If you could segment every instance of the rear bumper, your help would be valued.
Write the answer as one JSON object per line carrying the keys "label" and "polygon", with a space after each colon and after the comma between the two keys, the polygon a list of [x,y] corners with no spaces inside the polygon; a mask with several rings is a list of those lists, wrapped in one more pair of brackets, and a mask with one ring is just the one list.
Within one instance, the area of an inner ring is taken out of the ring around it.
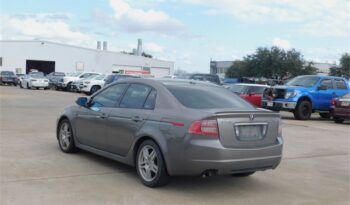
{"label": "rear bumper", "polygon": [[348,108],[334,108],[333,112],[333,116],[338,118],[345,119],[350,119],[350,109]]}
{"label": "rear bumper", "polygon": [[171,156],[177,156],[177,157],[167,161],[167,166],[169,174],[173,176],[180,175],[192,175],[190,176],[200,175],[209,170],[213,171],[217,174],[224,175],[235,173],[249,172],[254,171],[261,171],[276,168],[280,163],[282,156],[283,142],[282,138],[278,138],[275,144],[266,147],[252,148],[224,148],[218,140],[193,140],[190,144],[183,152],[173,150],[174,154],[170,149],[169,151]]}
{"label": "rear bumper", "polygon": [[[297,104],[296,102],[282,101],[272,101],[262,100],[262,108],[278,111],[281,110],[291,111],[295,109]],[[268,105],[271,103],[272,103],[272,106]]]}

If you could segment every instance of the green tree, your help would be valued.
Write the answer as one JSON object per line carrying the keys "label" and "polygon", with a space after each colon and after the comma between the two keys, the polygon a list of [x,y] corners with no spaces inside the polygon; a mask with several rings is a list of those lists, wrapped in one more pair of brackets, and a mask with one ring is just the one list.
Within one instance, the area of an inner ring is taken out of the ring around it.
{"label": "green tree", "polygon": [[227,70],[226,75],[228,77],[238,76],[255,77],[261,77],[277,79],[283,79],[287,77],[291,77],[304,74],[314,74],[317,70],[312,66],[312,62],[307,64],[300,53],[293,49],[286,51],[277,47],[273,47],[269,48],[258,48],[254,54],[248,55],[244,57],[243,61],[235,61],[233,65]]}
{"label": "green tree", "polygon": [[344,53],[340,59],[340,65],[337,67],[331,67],[330,70],[329,75],[336,76],[342,76],[346,78],[350,78],[350,57],[349,53]]}
{"label": "green tree", "polygon": [[225,76],[230,78],[235,77],[245,76],[246,74],[246,70],[244,61],[240,61],[236,60],[238,61],[234,61],[231,67],[226,70]]}

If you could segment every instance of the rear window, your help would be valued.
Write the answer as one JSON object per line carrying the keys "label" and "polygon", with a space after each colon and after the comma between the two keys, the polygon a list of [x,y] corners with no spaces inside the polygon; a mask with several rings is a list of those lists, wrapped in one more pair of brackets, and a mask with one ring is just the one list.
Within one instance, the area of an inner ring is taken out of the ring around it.
{"label": "rear window", "polygon": [[249,89],[249,93],[262,94],[263,94],[263,93],[265,89],[265,87],[259,86],[250,86]]}
{"label": "rear window", "polygon": [[248,92],[248,88],[247,86],[239,85],[231,85],[229,88],[229,90],[235,93],[240,93],[238,94],[242,93],[246,93]]}
{"label": "rear window", "polygon": [[248,103],[238,96],[226,89],[221,87],[212,86],[196,85],[166,85],[167,89],[171,92],[180,103],[186,107],[190,108],[199,109],[211,109],[230,108],[238,110],[242,110],[255,109],[253,106]]}
{"label": "rear window", "polygon": [[3,71],[2,70],[1,75],[10,76],[14,76],[15,74],[13,72],[9,71]]}

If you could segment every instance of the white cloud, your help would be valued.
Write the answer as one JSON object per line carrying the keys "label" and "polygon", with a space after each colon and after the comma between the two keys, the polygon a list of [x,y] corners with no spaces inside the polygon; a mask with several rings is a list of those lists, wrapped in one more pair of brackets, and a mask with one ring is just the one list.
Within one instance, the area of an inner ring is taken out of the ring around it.
{"label": "white cloud", "polygon": [[223,14],[232,16],[237,19],[247,22],[272,23],[296,23],[300,33],[321,36],[350,36],[350,17],[349,13],[350,7],[350,0],[267,0],[263,1],[249,0],[218,0],[214,1],[208,0],[182,0],[188,3],[207,7],[209,15],[218,14]]}
{"label": "white cloud", "polygon": [[50,14],[36,14],[34,15],[15,15],[11,16],[3,15],[0,17],[2,22],[1,27],[0,38],[10,40],[29,40],[36,39],[53,41],[67,43],[72,43],[86,46],[91,44],[95,42],[92,37],[75,29],[64,20],[69,18],[69,16]]}
{"label": "white cloud", "polygon": [[289,41],[287,40],[286,40],[279,38],[274,38],[272,41],[272,45],[275,46],[279,47],[283,49],[287,50],[291,48],[291,45]]}
{"label": "white cloud", "polygon": [[153,32],[160,33],[168,35],[183,35],[187,32],[185,27],[179,20],[172,18],[164,12],[155,10],[143,10],[138,8],[134,8],[125,1],[121,0],[109,0],[110,5],[114,11],[114,16],[115,20],[119,26],[123,29],[128,32]]}
{"label": "white cloud", "polygon": [[144,48],[145,51],[147,52],[158,53],[162,53],[164,50],[165,49],[161,46],[153,42],[149,42],[151,43],[145,43]]}

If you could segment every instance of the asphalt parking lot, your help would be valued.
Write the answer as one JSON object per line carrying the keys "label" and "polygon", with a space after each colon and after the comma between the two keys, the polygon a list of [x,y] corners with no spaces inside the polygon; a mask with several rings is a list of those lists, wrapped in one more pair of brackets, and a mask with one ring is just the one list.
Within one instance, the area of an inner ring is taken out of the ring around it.
{"label": "asphalt parking lot", "polygon": [[65,154],[60,151],[55,135],[55,126],[56,118],[66,105],[72,104],[79,94],[55,91],[33,90],[20,89],[16,87],[0,86],[0,93],[0,191],[1,204],[112,204],[177,204],[181,205],[190,204],[279,204],[310,204],[321,205],[341,204],[348,205],[350,201],[350,124],[336,124],[329,120],[322,120],[316,115],[309,121],[297,121],[292,119],[292,115],[288,113],[283,113],[283,130],[285,143],[283,160],[276,170],[259,172],[248,178],[234,178],[226,176],[206,178],[180,177],[173,178],[167,186],[154,189],[148,188],[141,184],[134,169],[119,163],[81,151],[75,154]]}

